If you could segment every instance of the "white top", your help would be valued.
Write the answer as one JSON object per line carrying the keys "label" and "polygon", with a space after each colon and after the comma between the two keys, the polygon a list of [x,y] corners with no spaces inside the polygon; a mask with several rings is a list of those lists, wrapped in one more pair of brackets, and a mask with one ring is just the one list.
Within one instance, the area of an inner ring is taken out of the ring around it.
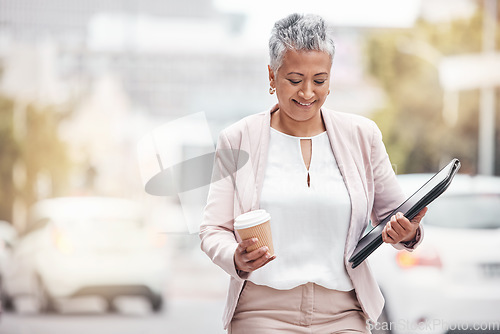
{"label": "white top", "polygon": [[[336,161],[326,132],[310,137],[296,137],[285,134],[271,128],[268,159],[260,202],[260,207],[271,214],[271,228],[276,259],[251,273],[248,279],[256,284],[265,285],[277,289],[290,289],[309,282],[313,282],[327,288],[344,291],[352,290],[353,286],[344,266],[344,252],[351,212],[351,204],[349,195]],[[302,156],[300,139],[312,139],[312,152],[310,166],[308,171]],[[308,172],[310,177],[310,187],[308,187],[307,178]]]}

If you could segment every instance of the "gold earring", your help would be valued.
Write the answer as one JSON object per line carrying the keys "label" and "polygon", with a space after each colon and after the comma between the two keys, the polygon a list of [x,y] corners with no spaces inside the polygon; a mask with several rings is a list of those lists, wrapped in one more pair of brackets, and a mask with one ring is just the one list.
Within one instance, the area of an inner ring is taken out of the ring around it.
{"label": "gold earring", "polygon": [[269,94],[273,95],[276,91],[276,89],[272,87],[270,87],[269,90]]}

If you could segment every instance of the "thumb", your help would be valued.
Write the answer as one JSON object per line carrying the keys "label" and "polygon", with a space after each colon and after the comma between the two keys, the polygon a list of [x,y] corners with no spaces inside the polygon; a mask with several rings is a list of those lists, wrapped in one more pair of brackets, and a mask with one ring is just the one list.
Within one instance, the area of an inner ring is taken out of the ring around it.
{"label": "thumb", "polygon": [[425,215],[429,208],[425,207],[411,220],[412,223],[419,224],[421,220]]}

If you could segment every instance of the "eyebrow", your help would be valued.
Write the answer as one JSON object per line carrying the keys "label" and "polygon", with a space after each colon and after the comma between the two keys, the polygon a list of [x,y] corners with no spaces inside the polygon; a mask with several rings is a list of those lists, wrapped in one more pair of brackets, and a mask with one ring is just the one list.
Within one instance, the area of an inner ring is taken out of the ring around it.
{"label": "eyebrow", "polygon": [[[286,75],[296,74],[294,75],[305,76],[301,73],[295,72],[291,72]],[[325,75],[328,75],[328,73],[326,72],[320,72],[322,73],[318,73],[313,76]]]}

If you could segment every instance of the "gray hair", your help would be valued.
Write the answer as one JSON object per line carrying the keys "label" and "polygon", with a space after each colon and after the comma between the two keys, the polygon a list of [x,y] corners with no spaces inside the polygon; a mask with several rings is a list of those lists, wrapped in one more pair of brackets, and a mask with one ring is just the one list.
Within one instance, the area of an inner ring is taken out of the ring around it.
{"label": "gray hair", "polygon": [[324,19],[317,15],[309,14],[300,14],[294,13],[276,22],[272,30],[269,42],[270,62],[271,69],[276,72],[282,64],[284,55],[287,50],[313,50],[326,52],[333,61],[335,48],[331,33]]}

